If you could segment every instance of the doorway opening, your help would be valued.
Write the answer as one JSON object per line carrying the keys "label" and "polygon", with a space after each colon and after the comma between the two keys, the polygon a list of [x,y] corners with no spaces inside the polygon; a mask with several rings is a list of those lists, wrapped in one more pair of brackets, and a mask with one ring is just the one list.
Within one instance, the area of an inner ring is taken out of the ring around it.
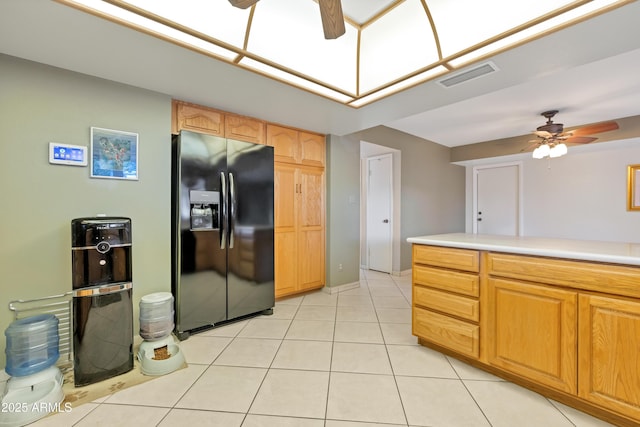
{"label": "doorway opening", "polygon": [[361,268],[384,272],[392,274],[400,274],[400,151],[388,147],[361,141],[361,200],[360,260]]}

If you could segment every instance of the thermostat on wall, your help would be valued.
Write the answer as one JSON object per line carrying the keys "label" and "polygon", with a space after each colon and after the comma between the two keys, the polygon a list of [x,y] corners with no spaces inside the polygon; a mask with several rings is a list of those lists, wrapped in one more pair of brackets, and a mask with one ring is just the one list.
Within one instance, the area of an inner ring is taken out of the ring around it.
{"label": "thermostat on wall", "polygon": [[85,146],[80,146],[65,144],[54,142],[49,142],[49,162],[53,164],[57,164],[81,166],[87,166],[88,162],[88,148]]}

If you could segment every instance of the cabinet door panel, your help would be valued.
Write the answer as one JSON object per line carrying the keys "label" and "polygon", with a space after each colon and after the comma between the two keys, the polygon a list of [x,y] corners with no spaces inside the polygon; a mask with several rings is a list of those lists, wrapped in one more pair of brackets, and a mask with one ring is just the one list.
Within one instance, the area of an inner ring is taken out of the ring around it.
{"label": "cabinet door panel", "polygon": [[640,303],[628,300],[590,295],[580,295],[579,306],[579,322],[580,326],[579,339],[579,396],[600,405],[611,408],[623,414],[640,420]]}
{"label": "cabinet door panel", "polygon": [[299,132],[300,153],[299,160],[304,165],[325,167],[325,138],[321,135]]}
{"label": "cabinet door panel", "polygon": [[324,284],[325,280],[324,257],[324,229],[317,229],[315,230],[302,230],[299,232],[298,249],[298,272],[299,290],[305,290],[320,287]]}
{"label": "cabinet door panel", "polygon": [[278,162],[297,163],[299,154],[298,153],[298,133],[296,130],[268,124],[267,127],[267,145],[274,146],[274,160]]}
{"label": "cabinet door panel", "polygon": [[577,393],[576,367],[577,345],[577,292],[507,280],[489,278],[488,284],[489,301],[492,306],[487,310],[491,315],[488,335],[493,341],[488,344],[488,357],[491,364],[524,376],[549,386],[571,393]]}
{"label": "cabinet door panel", "polygon": [[230,115],[226,115],[225,120],[225,137],[232,139],[260,144],[265,144],[265,123],[259,120],[241,116]]}
{"label": "cabinet door panel", "polygon": [[276,163],[274,166],[274,213],[275,231],[293,231],[296,226],[296,200],[297,194],[296,171],[295,167]]}
{"label": "cabinet door panel", "polygon": [[224,116],[221,112],[204,107],[180,102],[176,102],[175,109],[177,124],[177,131],[184,129],[219,136],[224,136]]}
{"label": "cabinet door panel", "polygon": [[274,259],[275,269],[274,273],[275,291],[275,296],[278,297],[296,292],[298,278],[297,271],[298,268],[296,255],[297,251],[297,234],[293,231],[289,232],[274,232],[274,244],[275,254]]}
{"label": "cabinet door panel", "polygon": [[324,224],[324,206],[323,171],[315,169],[299,169],[299,194],[300,200],[299,221],[300,227],[322,227]]}

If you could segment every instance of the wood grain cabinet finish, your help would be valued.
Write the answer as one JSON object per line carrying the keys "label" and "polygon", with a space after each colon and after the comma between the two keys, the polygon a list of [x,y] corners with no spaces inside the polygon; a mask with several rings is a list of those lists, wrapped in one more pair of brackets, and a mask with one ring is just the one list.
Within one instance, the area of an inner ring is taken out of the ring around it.
{"label": "wood grain cabinet finish", "polygon": [[291,163],[295,164],[320,167],[324,168],[325,164],[325,138],[323,135],[315,134],[281,126],[271,124],[267,124],[267,145],[274,146],[274,157],[277,162]]}
{"label": "wood grain cabinet finish", "polygon": [[469,357],[473,358],[477,358],[479,354],[479,326],[471,323],[462,321],[447,315],[413,306],[413,333],[422,339],[450,349]]}
{"label": "wood grain cabinet finish", "polygon": [[479,289],[479,252],[471,250],[415,245],[413,245],[413,267],[412,322],[413,334],[424,340],[455,351],[472,358],[477,359],[480,355],[480,329],[479,322],[480,312]]}
{"label": "wood grain cabinet finish", "polygon": [[225,137],[231,139],[265,145],[266,141],[265,128],[266,126],[264,122],[253,118],[242,116],[227,114],[225,117]]}
{"label": "wood grain cabinet finish", "polygon": [[276,298],[325,286],[325,230],[324,169],[299,167],[292,164],[276,162],[275,167],[275,273]]}
{"label": "wood grain cabinet finish", "polygon": [[172,105],[173,111],[173,115],[172,133],[178,134],[180,130],[188,130],[218,136],[224,136],[225,132],[225,118],[224,113],[217,110],[194,104],[178,101],[173,101]]}
{"label": "wood grain cabinet finish", "polygon": [[473,272],[479,272],[479,251],[455,248],[427,246],[423,245],[414,245],[413,250],[413,262],[417,264],[422,264]]}
{"label": "wood grain cabinet finish", "polygon": [[510,379],[536,391],[621,426],[640,426],[640,267],[574,260],[413,244],[413,332],[424,343],[473,361],[474,365]]}
{"label": "wood grain cabinet finish", "polygon": [[579,298],[579,396],[591,402],[614,410],[640,422],[640,301],[599,295],[581,294]]}
{"label": "wood grain cabinet finish", "polygon": [[250,117],[242,116],[221,111],[208,107],[177,100],[172,100],[172,133],[177,134],[181,130],[189,130],[221,137],[264,145],[266,142],[266,123],[261,120]]}
{"label": "wood grain cabinet finish", "polygon": [[487,341],[489,363],[546,385],[570,393],[575,393],[577,389],[576,371],[577,367],[576,351],[577,345],[577,292],[510,280],[489,278],[488,282],[489,304],[486,308],[489,314]]}

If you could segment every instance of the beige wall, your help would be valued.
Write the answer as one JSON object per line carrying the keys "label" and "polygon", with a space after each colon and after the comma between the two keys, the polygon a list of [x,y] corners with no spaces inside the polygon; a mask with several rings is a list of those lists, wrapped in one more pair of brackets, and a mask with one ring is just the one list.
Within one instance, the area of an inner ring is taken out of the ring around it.
{"label": "beige wall", "polygon": [[[0,54],[0,120],[2,131],[0,146],[0,273],[0,330],[4,331],[13,318],[7,304],[11,300],[36,298],[65,293],[71,289],[70,221],[74,218],[102,213],[130,217],[132,221],[133,250],[134,308],[136,329],[139,297],[152,292],[170,290],[170,97],[163,95],[6,56]],[[139,133],[139,181],[127,181],[89,178],[89,167],[58,166],[48,164],[48,143],[52,141],[77,145],[88,145],[91,126]],[[5,363],[5,341],[3,336],[0,340],[0,367]],[[126,66],[126,64],[111,64],[105,57],[105,66]]]}

